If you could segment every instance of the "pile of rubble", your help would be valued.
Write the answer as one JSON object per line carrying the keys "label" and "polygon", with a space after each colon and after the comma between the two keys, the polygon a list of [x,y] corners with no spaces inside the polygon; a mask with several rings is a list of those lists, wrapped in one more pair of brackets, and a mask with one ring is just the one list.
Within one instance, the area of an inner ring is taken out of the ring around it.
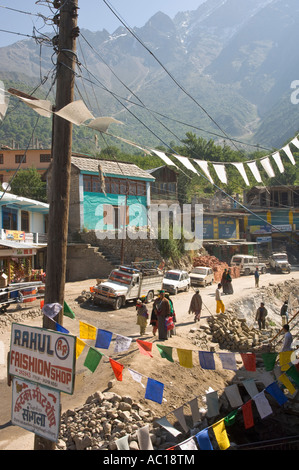
{"label": "pile of rubble", "polygon": [[117,450],[116,441],[127,434],[130,450],[139,450],[137,431],[141,428],[148,425],[150,436],[154,449],[169,447],[168,437],[169,433],[153,422],[157,418],[151,410],[142,404],[133,401],[132,397],[126,396],[121,396],[113,392],[96,392],[88,398],[83,406],[74,410],[68,410],[62,415],[59,440],[56,447],[61,450]]}
{"label": "pile of rubble", "polygon": [[193,267],[201,266],[204,267],[209,267],[213,269],[214,275],[214,279],[216,283],[221,282],[222,276],[225,269],[230,269],[230,274],[232,278],[240,277],[240,268],[236,267],[229,267],[227,263],[220,261],[217,257],[208,255],[199,256],[194,258],[193,263]]}
{"label": "pile of rubble", "polygon": [[32,319],[42,315],[40,307],[23,309],[20,305],[14,308],[10,308],[7,312],[0,315],[0,333],[2,330],[4,331],[11,326],[12,322],[17,322],[19,323],[24,322],[28,319]]}

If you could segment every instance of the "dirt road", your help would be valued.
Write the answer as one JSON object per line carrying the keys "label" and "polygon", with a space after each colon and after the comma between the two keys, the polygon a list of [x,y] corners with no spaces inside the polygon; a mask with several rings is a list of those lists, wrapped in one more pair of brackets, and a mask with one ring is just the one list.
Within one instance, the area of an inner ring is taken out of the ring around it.
{"label": "dirt road", "polygon": [[[134,340],[140,338],[139,328],[136,324],[136,310],[134,304],[129,304],[123,309],[116,311],[109,308],[80,305],[75,301],[82,290],[87,290],[95,283],[94,279],[85,281],[66,284],[66,293],[65,298],[77,316],[74,321],[65,316],[63,325],[74,335],[79,335],[79,320],[89,323],[98,328],[105,329],[114,333],[130,337]],[[0,331],[0,346],[2,350],[0,357],[0,392],[1,399],[0,406],[0,450],[33,450],[34,435],[18,427],[10,425],[11,413],[11,391],[6,382],[6,358],[10,343],[10,326],[4,331]],[[104,368],[101,374],[90,374],[83,365],[83,360],[80,355],[76,365],[76,383],[74,396],[62,394],[62,411],[83,404],[88,396],[96,390],[103,390],[107,388],[107,382],[111,377],[111,371],[105,372]],[[268,273],[261,276],[259,289],[254,288],[254,276],[244,277],[233,280],[234,294],[229,296],[223,296],[224,303],[228,308],[230,303],[246,297],[259,296],[261,302],[270,303],[272,299],[265,299],[263,288],[271,284],[276,284],[291,279],[299,280],[299,268],[293,268],[291,273],[282,275]],[[177,327],[178,335],[169,341],[177,345],[183,344],[192,325],[194,325],[193,316],[188,314],[188,310],[193,291],[191,290],[187,293],[181,293],[173,297],[177,319]],[[215,313],[215,294],[216,284],[200,289],[204,304],[201,319],[201,324],[206,322],[207,317]],[[24,322],[31,326],[42,326],[42,318],[38,317]],[[146,332],[149,333],[141,339],[149,341],[155,341],[149,325]],[[127,354],[123,359],[130,360],[129,354]]]}

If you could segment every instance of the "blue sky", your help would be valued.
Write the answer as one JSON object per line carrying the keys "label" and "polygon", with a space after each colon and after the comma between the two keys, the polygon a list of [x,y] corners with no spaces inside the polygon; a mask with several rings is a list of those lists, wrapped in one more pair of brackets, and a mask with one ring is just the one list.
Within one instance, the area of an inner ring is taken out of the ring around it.
{"label": "blue sky", "polygon": [[[172,18],[180,11],[195,10],[204,0],[127,0],[108,0],[113,8],[126,22],[131,27],[142,27],[157,11],[161,11]],[[51,13],[46,5],[45,1],[36,5],[36,0],[0,0],[0,30],[12,31],[24,34],[32,34],[33,26],[37,28],[41,27],[43,23],[41,19],[37,17],[9,10],[2,7],[7,7],[30,13],[39,13],[45,16],[51,16]],[[104,29],[111,33],[121,24],[102,0],[78,0],[79,9],[79,16],[78,23],[79,27],[96,31]],[[24,37],[9,33],[0,31],[0,47],[2,47],[24,39]],[[51,31],[51,27],[45,27],[40,31],[44,32]]]}

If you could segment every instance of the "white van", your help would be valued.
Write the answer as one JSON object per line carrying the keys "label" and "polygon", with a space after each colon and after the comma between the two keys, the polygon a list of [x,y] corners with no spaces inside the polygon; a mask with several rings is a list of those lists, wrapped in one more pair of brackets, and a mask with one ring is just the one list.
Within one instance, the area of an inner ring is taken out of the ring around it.
{"label": "white van", "polygon": [[246,275],[253,274],[258,266],[260,272],[265,274],[267,269],[265,264],[260,262],[256,256],[244,255],[234,255],[231,260],[230,266],[231,264],[232,268],[234,266],[238,266],[240,269],[240,273]]}
{"label": "white van", "polygon": [[193,268],[190,274],[191,286],[196,287],[201,286],[206,287],[209,283],[211,286],[214,280],[214,274],[212,269],[208,267],[202,267],[198,266],[198,267]]}
{"label": "white van", "polygon": [[188,291],[191,283],[189,275],[186,271],[174,270],[170,270],[165,273],[163,280],[163,289],[168,292],[173,294],[177,294],[179,290],[180,291]]}

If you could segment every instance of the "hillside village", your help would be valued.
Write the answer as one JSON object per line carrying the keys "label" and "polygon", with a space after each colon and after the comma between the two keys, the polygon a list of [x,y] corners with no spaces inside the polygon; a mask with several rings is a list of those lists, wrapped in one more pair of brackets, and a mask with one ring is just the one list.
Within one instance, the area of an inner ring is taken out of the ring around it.
{"label": "hillside village", "polygon": [[[252,6],[239,10],[231,25],[228,18],[234,1],[207,0],[194,12],[178,13],[174,22],[160,11],[145,28],[151,38],[152,28],[170,30],[178,50],[170,49],[168,39],[156,38],[171,69],[189,45],[187,61],[194,74],[194,56],[206,84],[211,76],[228,92],[227,80],[234,84],[223,101],[222,119],[218,107],[218,131],[226,122],[235,138],[206,139],[189,131],[178,142],[155,141],[136,132],[133,142],[122,128],[129,123],[114,106],[104,118],[77,96],[60,93],[61,106],[56,106],[40,92],[28,94],[29,75],[37,76],[36,55],[28,42],[24,50],[33,64],[27,76],[10,67],[8,59],[0,74],[5,88],[5,100],[0,105],[0,187],[0,344],[8,360],[8,370],[3,359],[0,364],[0,388],[4,398],[0,410],[0,419],[7,417],[8,403],[12,392],[12,420],[0,425],[0,448],[6,448],[19,419],[21,434],[15,445],[30,448],[27,431],[34,435],[35,449],[120,451],[229,450],[298,448],[299,320],[299,173],[297,166],[299,143],[297,124],[281,130],[279,138],[272,129],[273,144],[269,150],[267,122],[278,103],[284,108],[285,83],[279,75],[271,94],[269,89],[256,108],[252,84],[246,91],[244,68],[249,51],[244,45],[235,56],[229,46],[252,29],[269,11],[277,21],[277,11],[285,8],[287,19],[291,15],[283,0],[254,1]],[[152,67],[141,54],[142,60],[131,55],[132,74],[139,59],[139,79],[145,98],[149,92],[145,78]],[[108,51],[114,37],[115,53],[123,49],[123,27],[112,35],[100,34]],[[36,389],[54,403],[49,414],[43,414]],[[259,54],[270,64],[273,51],[264,37]],[[3,60],[23,49],[23,43],[0,49]],[[50,365],[58,380],[44,378],[50,369],[44,359],[46,351],[58,361]],[[77,15],[59,2],[58,12],[77,22]],[[251,134],[265,136],[266,147],[249,143]],[[210,55],[198,50],[207,30],[206,45],[213,43]],[[258,65],[249,75],[265,87]],[[190,308],[196,291],[201,295],[201,308]],[[282,350],[288,327],[291,333],[291,345]],[[279,51],[284,50],[286,27],[278,41]],[[21,111],[14,121],[9,118],[17,102]],[[257,315],[264,303],[267,309],[264,323]],[[229,78],[224,62],[233,64],[233,77]],[[81,33],[74,27],[70,36],[73,44]],[[241,109],[227,107],[231,96],[235,106],[239,98]],[[18,127],[23,111],[25,134]],[[40,61],[40,73],[49,59],[47,50],[45,61]],[[161,82],[158,97],[161,101],[165,82]],[[65,79],[57,72],[58,89]],[[140,304],[147,322],[142,327]],[[237,56],[242,79],[238,83]],[[71,78],[75,65],[66,67]],[[283,315],[280,310],[285,303],[289,306]],[[127,52],[133,47],[127,37]],[[159,73],[154,72],[153,81],[159,80]],[[29,126],[31,138],[25,146]],[[161,313],[163,301],[168,313]],[[27,412],[22,406],[28,398]],[[246,9],[244,24],[240,20]],[[56,337],[55,350],[50,347]]]}

